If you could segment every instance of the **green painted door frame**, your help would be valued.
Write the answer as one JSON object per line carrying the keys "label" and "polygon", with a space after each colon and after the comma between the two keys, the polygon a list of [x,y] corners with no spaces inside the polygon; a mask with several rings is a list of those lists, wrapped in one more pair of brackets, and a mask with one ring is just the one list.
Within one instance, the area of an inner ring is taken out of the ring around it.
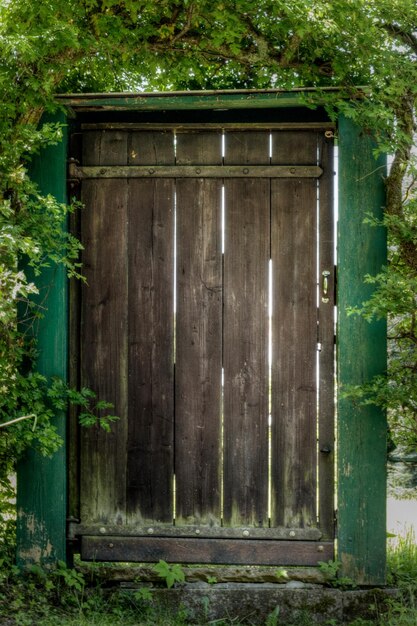
{"label": "green painted door frame", "polygon": [[342,564],[342,574],[362,584],[379,584],[385,582],[386,544],[386,486],[387,426],[385,413],[373,405],[365,406],[342,396],[346,387],[370,382],[374,376],[386,372],[386,321],[367,321],[357,315],[348,315],[348,308],[358,306],[370,298],[372,285],[364,283],[364,275],[376,275],[386,262],[387,243],[385,229],[365,222],[367,216],[382,219],[385,197],[384,177],[386,173],[385,159],[375,160],[373,153],[375,145],[370,137],[346,118],[340,117],[339,122],[339,203],[338,239],[338,322],[337,343],[338,393],[338,558]]}
{"label": "green painted door frame", "polygon": [[[376,161],[373,155],[374,145],[370,137],[342,116],[338,124],[339,174],[337,371],[339,389],[368,381],[386,369],[386,326],[384,322],[368,322],[357,316],[347,314],[348,307],[359,305],[369,297],[372,287],[364,283],[364,274],[376,274],[386,260],[386,236],[383,228],[369,225],[364,220],[368,214],[381,218],[385,197],[384,185],[385,165],[383,160]],[[342,564],[341,573],[361,584],[385,584],[386,454],[386,421],[384,413],[373,406],[361,406],[339,394],[337,405],[338,411],[338,528],[337,555]],[[58,415],[57,420],[58,429],[66,444],[52,459],[45,459],[32,452],[18,465],[18,563],[23,566],[33,563],[47,564],[66,559],[67,477],[66,415]],[[174,94],[167,95],[67,96],[60,98],[70,109],[84,111],[103,108],[116,111],[141,110],[232,108],[288,108],[305,106],[306,92],[230,92]],[[38,369],[47,376],[59,376],[67,380],[69,331],[68,312],[68,282],[62,266],[46,270],[38,281],[38,287],[46,297],[47,310],[38,330],[39,352]],[[61,201],[66,201],[67,133],[60,145],[45,149],[33,163],[32,174],[44,193],[51,193]]]}
{"label": "green painted door frame", "polygon": [[[59,560],[66,561],[66,508],[67,494],[66,414],[62,413],[56,416],[55,423],[58,433],[64,441],[64,446],[49,459],[32,450],[18,463],[17,473],[17,563],[21,566],[29,566],[35,564],[50,565]],[[39,353],[37,364],[38,371],[48,378],[55,376],[67,380],[68,374],[68,283],[65,269],[61,266],[45,268],[36,281],[39,292],[37,299],[44,309],[44,316],[37,325],[37,334]],[[51,194],[61,202],[66,202],[67,150],[67,127],[65,126],[61,143],[45,148],[33,161],[31,167],[31,175],[43,194]],[[66,116],[62,113],[47,120],[66,124]]]}

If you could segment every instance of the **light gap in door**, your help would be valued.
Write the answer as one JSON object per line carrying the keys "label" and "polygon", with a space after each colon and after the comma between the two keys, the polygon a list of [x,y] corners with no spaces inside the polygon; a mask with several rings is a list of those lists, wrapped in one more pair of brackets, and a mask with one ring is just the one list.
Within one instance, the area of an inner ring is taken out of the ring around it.
{"label": "light gap in door", "polygon": [[[173,200],[173,235],[174,239],[173,244],[173,302],[173,344],[172,348],[173,352],[173,398],[174,424],[173,447],[173,464],[172,487],[172,499],[173,525],[175,525],[176,519],[176,468],[175,433],[176,416],[175,405],[175,400],[176,396],[175,392],[176,382],[175,378],[176,356],[176,323],[177,301],[177,200],[176,181],[174,181]],[[177,139],[175,129],[173,132],[174,161],[176,165],[177,143]]]}
{"label": "light gap in door", "polygon": [[[224,357],[223,353],[224,345],[224,307],[222,306],[222,337],[221,357],[222,361],[221,373],[220,414],[220,520],[221,526],[223,526],[224,512],[224,425]],[[222,295],[222,305],[224,303],[224,264],[225,242],[225,223],[226,217],[225,194],[225,185],[223,180],[221,191],[221,242],[222,264],[221,275]],[[221,137],[221,152],[222,162],[224,165],[224,160],[226,148],[226,135],[223,130]]]}
{"label": "light gap in door", "polygon": [[[268,469],[267,506],[267,510],[268,526],[271,527],[272,509],[272,359],[273,355],[272,350],[272,326],[273,304],[273,272],[272,249],[271,235],[272,231],[272,191],[271,189],[272,183],[270,178],[269,185],[270,196],[269,205],[270,209],[269,224],[269,252],[268,275],[268,434]],[[273,139],[271,131],[269,134],[269,163],[272,164]]]}
{"label": "light gap in door", "polygon": [[[319,525],[320,497],[319,465],[320,457],[319,445],[320,439],[320,354],[321,350],[319,326],[320,321],[319,317],[320,305],[321,279],[320,270],[321,263],[320,252],[320,183],[318,178],[316,181],[316,298],[317,320],[317,337],[316,342],[317,346],[316,355],[316,409],[315,413],[316,417],[316,503],[316,521]],[[320,145],[317,137],[316,162],[318,167],[320,164]]]}

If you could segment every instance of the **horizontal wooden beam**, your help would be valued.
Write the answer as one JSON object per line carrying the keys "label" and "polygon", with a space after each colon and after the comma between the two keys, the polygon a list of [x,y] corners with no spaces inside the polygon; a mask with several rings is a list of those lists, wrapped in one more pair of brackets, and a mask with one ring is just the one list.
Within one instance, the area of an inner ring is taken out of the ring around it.
{"label": "horizontal wooden beam", "polygon": [[[111,110],[143,110],[214,110],[272,108],[305,107],[311,104],[317,106],[321,101],[325,104],[325,97],[320,98],[318,94],[336,93],[340,92],[340,87],[323,87],[318,91],[314,88],[298,88],[290,90],[274,89],[214,90],[194,91],[139,93],[118,93],[60,94],[55,97],[57,101],[78,111]],[[367,91],[366,87],[356,87],[353,97],[362,98]]]}
{"label": "horizontal wooden beam", "polygon": [[106,179],[125,178],[319,178],[323,170],[317,166],[273,166],[269,165],[249,166],[235,165],[221,166],[204,166],[196,165],[188,166],[184,165],[178,166],[165,165],[157,166],[88,166],[80,167],[71,162],[69,169],[70,179],[94,179],[101,178]]}
{"label": "horizontal wooden beam", "polygon": [[101,123],[85,123],[81,124],[81,130],[124,130],[128,131],[137,130],[144,130],[149,131],[156,130],[160,131],[167,130],[176,130],[177,132],[193,130],[210,130],[214,131],[229,130],[327,130],[332,130],[337,127],[334,122],[235,122],[217,122],[195,123],[188,122],[164,123],[144,122],[140,123],[132,122],[103,122]]}
{"label": "horizontal wooden beam", "polygon": [[317,565],[319,561],[327,561],[333,559],[334,553],[333,542],[277,541],[250,539],[217,539],[195,538],[137,537],[123,537],[111,536],[107,537],[83,536],[81,540],[81,559],[89,561],[157,562],[161,559],[169,562],[186,563],[202,563],[261,565]]}
{"label": "horizontal wooden beam", "polygon": [[164,525],[128,526],[90,525],[71,523],[69,530],[70,536],[95,535],[104,537],[109,536],[125,537],[129,536],[176,537],[222,538],[249,539],[288,540],[292,541],[307,540],[313,541],[318,540],[323,536],[321,530],[317,528],[288,528],[284,527],[266,528],[237,528],[195,525],[183,526]]}

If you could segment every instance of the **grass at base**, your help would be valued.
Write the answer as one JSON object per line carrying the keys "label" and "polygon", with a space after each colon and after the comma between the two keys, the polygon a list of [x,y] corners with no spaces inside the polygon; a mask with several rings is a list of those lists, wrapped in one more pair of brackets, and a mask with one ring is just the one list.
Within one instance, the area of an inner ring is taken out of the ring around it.
{"label": "grass at base", "polygon": [[[0,626],[186,626],[193,623],[181,607],[173,614],[152,603],[152,591],[145,587],[132,591],[121,590],[109,591],[86,580],[83,574],[62,564],[53,573],[46,573],[39,568],[33,568],[30,574],[23,575],[14,567],[3,563],[0,573]],[[388,584],[400,590],[400,598],[391,601],[388,612],[373,620],[357,619],[351,622],[351,626],[417,626],[417,546],[414,534],[410,530],[405,537],[388,539]],[[280,620],[278,609],[268,617],[264,626],[313,626],[314,617],[306,613],[300,614],[299,618],[291,623]],[[240,626],[240,622],[231,615],[223,620],[199,622],[200,626],[207,624],[211,626]],[[336,619],[320,622],[325,626],[342,626]],[[257,624],[256,615],[245,624]]]}

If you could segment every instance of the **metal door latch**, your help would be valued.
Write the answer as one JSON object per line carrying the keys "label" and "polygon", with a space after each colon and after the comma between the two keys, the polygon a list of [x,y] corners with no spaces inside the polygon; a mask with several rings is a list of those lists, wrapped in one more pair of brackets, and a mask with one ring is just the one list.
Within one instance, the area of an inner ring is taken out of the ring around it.
{"label": "metal door latch", "polygon": [[330,271],[325,270],[322,273],[323,280],[322,285],[322,302],[324,303],[328,303],[329,301],[328,293],[329,289],[329,281]]}

